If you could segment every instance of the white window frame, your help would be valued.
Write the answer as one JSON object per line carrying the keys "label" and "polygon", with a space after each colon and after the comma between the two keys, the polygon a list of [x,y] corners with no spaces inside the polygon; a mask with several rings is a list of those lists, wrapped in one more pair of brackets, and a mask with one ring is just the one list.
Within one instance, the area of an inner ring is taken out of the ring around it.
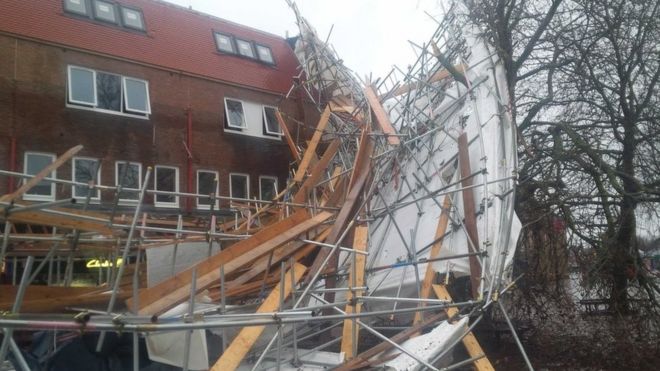
{"label": "white window frame", "polygon": [[[217,171],[202,169],[198,169],[196,172],[196,193],[200,196],[199,183],[199,173],[211,173],[215,175],[214,180],[217,179],[215,192],[216,198],[214,204],[214,209],[218,210],[219,206],[219,201],[217,196],[219,196],[219,187],[220,189],[219,180],[219,174]],[[196,196],[196,205],[197,209],[202,210],[210,210],[210,204],[200,204],[200,198]]]}
{"label": "white window frame", "polygon": [[[158,181],[158,169],[169,169],[175,171],[175,188],[174,192],[179,192],[179,168],[174,166],[156,165],[154,168],[154,190],[158,191],[157,187]],[[175,195],[175,202],[166,202],[158,201],[158,194],[154,194],[154,204],[156,207],[171,208],[179,208],[179,196]]]}
{"label": "white window frame", "polygon": [[71,103],[79,105],[83,105],[90,108],[90,102],[80,101],[72,99],[73,94],[72,93],[73,84],[71,79],[72,77],[71,71],[74,69],[90,72],[92,73],[93,86],[94,96],[94,101],[91,106],[95,108],[98,104],[97,96],[96,71],[92,69],[77,66],[73,65],[69,65],[67,70],[68,90],[67,102],[71,102]]}
{"label": "white window frame", "polygon": [[272,200],[266,200],[263,198],[262,191],[262,181],[267,179],[270,180],[274,180],[275,186],[275,194],[277,195],[279,191],[278,177],[274,176],[269,176],[261,175],[263,176],[259,176],[259,199],[261,200],[270,201]]}
{"label": "white window frame", "polygon": [[[115,186],[118,187],[121,175],[119,171],[119,164],[137,165],[138,167],[138,189],[124,187],[122,190],[127,190],[131,192],[135,191],[139,194],[142,187],[142,164],[138,162],[124,161],[115,161]],[[119,198],[119,204],[134,204],[139,202],[139,199],[125,199]]]}
{"label": "white window frame", "polygon": [[[67,91],[67,95],[65,98],[65,107],[86,110],[122,116],[141,119],[148,120],[151,112],[149,85],[147,80],[126,76],[120,74],[109,72],[73,65],[68,65],[67,72],[67,80],[68,84]],[[98,89],[96,79],[97,72],[105,74],[118,76],[121,80],[121,92],[120,96],[121,110],[119,111],[98,108]],[[70,99],[72,86],[71,81],[71,72],[70,74],[71,68],[89,71],[93,73],[94,99],[94,103],[93,107],[89,102],[83,102]],[[126,92],[124,79],[126,78],[138,81],[145,82],[147,89],[147,104],[148,112],[124,108]]]}
{"label": "white window frame", "polygon": [[[72,181],[77,183],[75,170],[76,171],[75,163],[77,160],[94,161],[98,163],[96,178],[94,185],[98,185],[101,184],[101,172],[100,159],[88,157],[73,157],[71,163],[71,177]],[[95,192],[96,196],[89,197],[91,202],[100,202],[100,188],[95,188],[90,191]],[[76,195],[76,185],[72,185],[71,190],[72,194],[72,198],[79,200],[85,200],[87,196],[82,196]]]}
{"label": "white window frame", "polygon": [[278,126],[279,131],[277,132],[273,132],[269,130],[268,125],[268,119],[266,113],[266,108],[274,109],[277,113],[278,109],[277,107],[276,107],[264,105],[262,108],[262,113],[265,126],[266,133],[270,135],[282,136],[283,134],[282,128],[280,126],[279,122],[274,123]]}
{"label": "white window frame", "polygon": [[[122,80],[123,100],[125,107],[122,107],[128,112],[137,113],[141,113],[147,115],[151,114],[150,100],[149,89],[149,85],[148,81],[141,79],[126,76],[122,76]],[[135,108],[129,108],[128,92],[126,82],[127,80],[144,83],[146,91],[146,110],[142,110]]]}
{"label": "white window frame", "polygon": [[[231,129],[247,129],[247,121],[246,116],[245,105],[243,101],[238,99],[225,97],[224,100],[225,110],[225,114],[227,121],[227,127]],[[241,108],[243,112],[243,118],[242,122],[243,126],[240,126],[232,125],[230,118],[229,110],[227,104],[228,100],[235,101],[233,102],[238,102],[241,104]]]}
{"label": "white window frame", "polygon": [[[55,201],[56,197],[56,186],[55,182],[50,182],[51,190],[49,195],[41,195],[29,194],[29,190],[23,194],[23,199],[30,201]],[[51,163],[55,161],[57,157],[55,154],[43,152],[31,151],[26,151],[24,154],[23,170],[25,174],[27,174],[28,158],[29,155],[37,155],[50,157],[52,159]],[[50,174],[49,178],[55,179],[57,177],[55,168]],[[24,183],[28,181],[32,178],[25,178]]]}
{"label": "white window frame", "polygon": [[229,188],[230,198],[233,198],[232,179],[233,176],[241,176],[246,178],[246,195],[245,199],[250,199],[250,178],[249,174],[243,173],[230,173],[229,176]]}

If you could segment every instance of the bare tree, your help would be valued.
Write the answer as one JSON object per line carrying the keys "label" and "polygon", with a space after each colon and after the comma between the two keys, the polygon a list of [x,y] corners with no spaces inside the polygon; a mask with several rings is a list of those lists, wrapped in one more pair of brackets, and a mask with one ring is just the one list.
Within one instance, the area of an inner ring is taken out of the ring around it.
{"label": "bare tree", "polygon": [[660,200],[659,146],[660,142],[660,114],[658,81],[660,77],[660,50],[657,43],[660,38],[660,1],[605,0],[601,1],[578,0],[574,2],[580,16],[571,32],[561,34],[562,41],[571,57],[571,63],[561,68],[559,85],[566,94],[560,99],[561,111],[554,123],[544,123],[552,127],[554,159],[561,162],[560,177],[570,180],[557,203],[574,233],[595,248],[600,258],[597,266],[610,278],[610,297],[612,308],[621,311],[627,311],[628,285],[630,281],[639,282],[645,289],[650,299],[655,300],[656,289],[644,273],[637,247],[637,218],[639,205],[657,205]]}

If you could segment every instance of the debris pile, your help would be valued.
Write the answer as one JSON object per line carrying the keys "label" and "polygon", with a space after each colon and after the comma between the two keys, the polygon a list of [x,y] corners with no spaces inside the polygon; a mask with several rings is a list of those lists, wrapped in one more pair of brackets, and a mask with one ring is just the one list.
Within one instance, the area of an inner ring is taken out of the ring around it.
{"label": "debris pile", "polygon": [[[289,94],[301,93],[319,107],[319,121],[300,123],[276,114],[293,159],[288,186],[269,202],[217,196],[147,190],[151,170],[147,170],[138,202],[130,214],[119,215],[115,206],[107,214],[64,205],[72,200],[35,204],[21,202],[24,192],[43,181],[74,184],[66,180],[45,178],[52,170],[68,162],[82,147],[73,148],[35,176],[1,171],[6,175],[27,179],[19,189],[0,198],[4,228],[1,257],[6,266],[22,267],[22,277],[14,277],[13,286],[2,285],[0,322],[4,335],[0,356],[3,361],[9,351],[17,365],[28,365],[11,334],[25,330],[50,330],[54,347],[61,347],[72,334],[94,333],[98,352],[112,333],[132,334],[134,370],[141,368],[140,342],[146,343],[149,359],[187,369],[350,369],[383,366],[398,370],[451,367],[474,363],[478,370],[493,369],[471,331],[491,305],[505,311],[500,301],[511,285],[511,261],[520,226],[513,210],[516,165],[515,130],[510,124],[508,96],[501,62],[474,29],[460,22],[455,8],[449,10],[428,42],[417,48],[419,57],[406,71],[395,68],[386,78],[360,82],[290,3],[300,27],[295,50],[303,68]],[[242,212],[228,219],[214,212],[168,218],[149,216],[140,209],[146,192],[193,198],[225,199]],[[75,262],[84,257],[98,266],[97,287],[71,287]],[[296,141],[286,128],[298,125],[314,128],[309,141]],[[462,342],[471,358],[452,361],[452,348]],[[118,195],[123,190],[90,183],[90,187]],[[210,334],[222,339],[217,347],[207,341]],[[44,286],[33,282],[48,271]],[[364,343],[362,334],[369,334],[376,342]],[[462,283],[466,290],[452,290],[456,283]]]}

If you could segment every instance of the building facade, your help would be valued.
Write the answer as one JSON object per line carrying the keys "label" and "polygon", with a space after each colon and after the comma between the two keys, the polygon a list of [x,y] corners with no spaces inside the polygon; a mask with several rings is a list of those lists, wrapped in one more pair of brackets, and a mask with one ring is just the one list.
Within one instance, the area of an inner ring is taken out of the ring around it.
{"label": "building facade", "polygon": [[[217,193],[222,196],[269,199],[284,187],[291,156],[275,116],[275,106],[295,120],[304,121],[306,114],[314,114],[300,98],[285,98],[298,72],[298,63],[290,46],[283,38],[157,0],[4,0],[0,5],[0,166],[11,171],[34,174],[67,149],[82,143],[84,149],[66,166],[60,167],[51,177],[85,183],[95,178],[97,184],[114,186],[120,184],[129,189],[119,196],[119,203],[129,205],[136,202],[137,192],[129,190],[141,187],[147,166],[154,169],[148,189],[206,194],[212,193],[217,178]],[[23,197],[29,201],[51,201],[70,197],[85,198],[90,190],[83,186],[42,182]],[[208,209],[212,201],[204,199],[187,201],[175,195],[148,195],[144,204],[167,211]],[[102,205],[114,201],[113,193],[92,191],[91,202]],[[15,177],[5,177],[0,184],[0,195],[10,191],[22,181]],[[228,207],[228,201],[220,201],[214,207]]]}

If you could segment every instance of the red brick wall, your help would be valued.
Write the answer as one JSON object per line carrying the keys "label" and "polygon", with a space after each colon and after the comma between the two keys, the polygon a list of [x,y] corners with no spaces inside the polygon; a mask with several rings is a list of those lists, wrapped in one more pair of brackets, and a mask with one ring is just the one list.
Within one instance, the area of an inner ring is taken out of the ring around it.
{"label": "red brick wall", "polygon": [[[300,112],[296,101],[280,102],[284,97],[233,86],[213,81],[76,51],[0,35],[0,102],[0,168],[9,169],[9,146],[11,136],[17,140],[17,168],[22,172],[24,151],[41,151],[59,154],[80,143],[85,147],[79,155],[102,159],[102,184],[115,185],[115,160],[142,162],[144,174],[147,166],[160,165],[178,166],[181,191],[186,191],[186,172],[187,153],[183,144],[186,137],[186,107],[192,108],[193,134],[193,170],[207,169],[220,171],[220,194],[229,196],[229,172],[249,173],[250,177],[251,196],[258,196],[258,175],[278,175],[280,188],[285,185],[290,155],[284,140],[277,141],[223,132],[224,112],[224,95],[266,105],[278,106],[288,114],[299,119]],[[90,68],[148,80],[152,114],[147,120],[65,107],[67,71],[69,63]],[[67,163],[57,171],[58,178],[71,179],[71,166]],[[57,198],[70,197],[70,186],[57,186]],[[0,195],[7,191],[7,176],[0,178]],[[109,193],[104,196],[104,201],[111,200],[113,196]]]}

